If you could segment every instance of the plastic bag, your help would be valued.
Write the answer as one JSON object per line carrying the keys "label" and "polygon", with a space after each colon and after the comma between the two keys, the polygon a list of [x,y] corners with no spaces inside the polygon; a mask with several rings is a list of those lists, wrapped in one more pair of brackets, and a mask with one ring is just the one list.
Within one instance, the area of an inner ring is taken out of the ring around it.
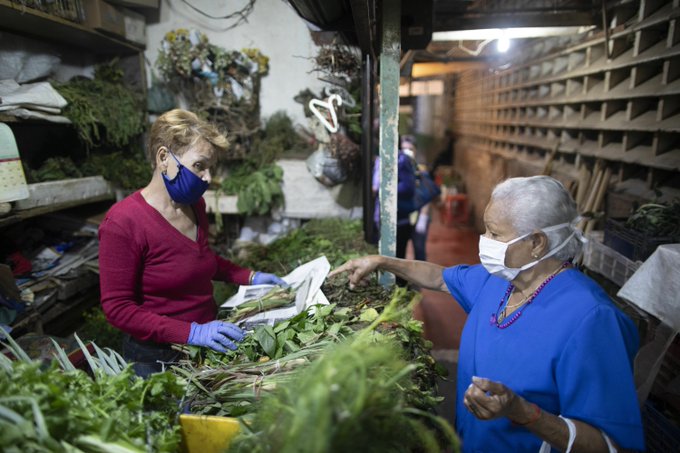
{"label": "plastic bag", "polygon": [[167,87],[167,86],[158,79],[152,71],[152,85],[147,94],[147,110],[152,113],[156,113],[160,114],[175,108],[176,104],[175,96]]}
{"label": "plastic bag", "polygon": [[307,167],[311,174],[321,183],[329,187],[334,186],[347,180],[348,176],[340,161],[332,156],[329,149],[321,148],[311,154],[306,161]]}

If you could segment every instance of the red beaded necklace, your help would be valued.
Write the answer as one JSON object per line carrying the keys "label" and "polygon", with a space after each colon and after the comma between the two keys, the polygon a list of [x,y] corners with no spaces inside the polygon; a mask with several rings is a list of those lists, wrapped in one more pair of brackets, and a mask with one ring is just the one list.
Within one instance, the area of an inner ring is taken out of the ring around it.
{"label": "red beaded necklace", "polygon": [[509,301],[510,295],[514,289],[514,285],[510,284],[504,295],[501,299],[498,307],[495,313],[492,313],[490,319],[490,324],[502,329],[506,328],[513,324],[522,314],[524,309],[529,306],[546,285],[556,277],[559,272],[572,264],[566,260],[557,270],[541,283],[523,305],[516,311],[513,314],[509,319],[505,319],[505,322],[499,321],[499,317],[501,310]]}

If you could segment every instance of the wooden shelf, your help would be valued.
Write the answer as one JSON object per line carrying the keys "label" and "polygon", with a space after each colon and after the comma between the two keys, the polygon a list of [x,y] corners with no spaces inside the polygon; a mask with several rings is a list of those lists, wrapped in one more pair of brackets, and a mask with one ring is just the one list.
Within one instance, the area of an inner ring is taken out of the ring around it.
{"label": "wooden shelf", "polygon": [[0,0],[0,29],[14,32],[19,34],[33,37],[50,42],[56,42],[88,50],[98,54],[107,54],[130,55],[143,51],[145,46],[128,41],[121,37],[111,36],[56,16],[6,0]]}
{"label": "wooden shelf", "polygon": [[671,19],[674,19],[680,16],[680,11],[672,8],[672,2],[667,2],[666,4],[641,21],[630,30],[633,32],[666,23]]}
{"label": "wooden shelf", "polygon": [[[598,46],[604,47],[605,38],[602,31],[586,41],[555,52],[549,52],[538,57],[533,57],[529,54],[521,54],[519,63],[515,62],[514,68],[499,72],[498,76],[502,77],[554,59],[571,55],[576,52],[586,51],[590,48]],[[680,17],[680,9],[674,8],[671,2],[667,2],[666,4],[642,20],[628,27],[618,26],[615,30],[611,30],[610,41],[628,39],[628,35],[654,27],[658,27]],[[603,53],[598,60],[601,63],[606,61]]]}
{"label": "wooden shelf", "polygon": [[12,212],[8,215],[0,218],[0,228],[23,221],[30,218],[86,204],[109,200],[113,199],[113,195],[103,195],[95,197],[52,205],[39,207],[20,211]]}
{"label": "wooden shelf", "polygon": [[13,210],[7,215],[0,218],[0,228],[34,217],[86,204],[109,200],[115,197],[113,189],[101,176],[33,184],[28,185],[31,198],[14,202]]}
{"label": "wooden shelf", "polygon": [[[653,63],[672,58],[680,57],[680,44],[670,48],[666,48],[665,42],[659,42],[639,55],[633,57],[633,49],[631,49],[617,58],[610,61],[603,57],[593,64],[587,67],[579,68],[563,73],[558,76],[553,76],[539,77],[512,85],[505,86],[486,91],[487,94],[496,94],[518,89],[526,89],[541,85],[565,81],[571,79],[576,79],[588,76],[634,67],[638,65]],[[471,94],[467,97],[473,98]]]}
{"label": "wooden shelf", "polygon": [[674,150],[655,156],[651,147],[645,146],[638,146],[624,152],[621,143],[601,147],[594,141],[588,141],[581,144],[574,140],[560,142],[556,139],[549,140],[530,136],[523,136],[499,134],[480,129],[466,129],[466,135],[472,136],[485,141],[489,141],[499,144],[510,144],[523,147],[529,147],[543,150],[549,153],[559,142],[558,152],[566,154],[577,154],[585,156],[599,158],[614,162],[622,162],[665,171],[676,171],[680,166],[680,150]]}
{"label": "wooden shelf", "polygon": [[626,120],[624,117],[625,113],[621,112],[604,121],[597,118],[589,118],[585,120],[578,118],[572,118],[568,120],[561,119],[557,120],[543,120],[539,121],[530,119],[502,120],[487,120],[480,118],[468,118],[459,121],[463,124],[473,124],[497,126],[528,127],[558,129],[581,130],[579,129],[592,130],[623,131],[654,132],[657,131],[675,133],[680,132],[680,118],[674,116],[665,120],[660,122],[656,120],[654,112],[650,112],[632,120]]}
{"label": "wooden shelf", "polygon": [[671,186],[676,187],[680,170],[680,28],[678,24],[680,9],[678,2],[651,2],[644,0],[636,4],[637,11],[614,7],[613,15],[619,24],[606,39],[602,33],[584,38],[582,42],[561,49],[542,40],[530,42],[513,57],[512,64],[501,70],[475,70],[460,75],[453,104],[453,127],[468,148],[483,150],[513,160],[522,156],[544,156],[557,149],[557,159],[575,167],[591,167],[597,159],[607,161],[619,181],[635,177],[645,180],[649,189],[675,181]]}
{"label": "wooden shelf", "polygon": [[2,112],[0,115],[0,122],[7,123],[32,123],[50,125],[64,125],[73,124],[70,120],[64,116],[60,116],[58,117],[64,120],[58,121],[51,121],[46,119],[34,117],[30,118],[24,118],[15,116]]}
{"label": "wooden shelf", "polygon": [[614,90],[608,92],[597,86],[585,95],[573,96],[562,96],[554,98],[547,97],[543,98],[527,99],[504,103],[491,104],[486,106],[486,110],[512,109],[513,108],[547,106],[557,105],[576,104],[588,102],[603,102],[611,100],[625,100],[642,98],[672,96],[676,96],[680,95],[680,78],[668,84],[664,85],[660,83],[661,79],[661,74],[647,81],[641,85],[631,89],[623,82],[615,87]]}

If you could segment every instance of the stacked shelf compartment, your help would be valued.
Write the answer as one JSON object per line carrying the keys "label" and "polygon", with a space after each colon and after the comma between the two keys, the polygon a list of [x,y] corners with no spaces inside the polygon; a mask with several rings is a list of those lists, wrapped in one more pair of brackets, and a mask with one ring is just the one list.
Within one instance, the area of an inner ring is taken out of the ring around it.
{"label": "stacked shelf compartment", "polygon": [[470,137],[478,148],[503,153],[510,150],[546,154],[556,147],[560,154],[576,154],[581,157],[603,159],[618,164],[620,180],[627,172],[626,165],[645,167],[650,186],[654,185],[654,175],[680,171],[680,23],[680,2],[642,1],[629,3],[613,12],[612,22],[622,24],[607,33],[601,32],[585,40],[560,48],[560,39],[538,41],[515,56],[508,68],[464,73],[460,78],[455,102],[454,123],[461,135]]}

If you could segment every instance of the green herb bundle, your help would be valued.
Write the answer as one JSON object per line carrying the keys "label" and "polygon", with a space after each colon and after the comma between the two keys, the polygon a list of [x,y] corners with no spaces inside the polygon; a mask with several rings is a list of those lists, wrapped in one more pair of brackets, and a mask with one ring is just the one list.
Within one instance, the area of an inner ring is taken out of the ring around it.
{"label": "green herb bundle", "polygon": [[349,259],[375,252],[376,246],[364,242],[361,222],[357,220],[351,221],[334,218],[328,219],[315,219],[308,222],[298,229],[266,246],[254,244],[246,247],[234,260],[243,266],[255,269],[270,269],[283,274],[287,274],[300,265],[325,254],[332,267],[337,267]]}
{"label": "green herb bundle", "polygon": [[671,238],[675,240],[680,240],[680,199],[676,199],[672,202],[667,204],[657,203],[649,203],[641,205],[626,221],[626,226],[632,229],[646,234],[652,237],[660,237]]}
{"label": "green herb bundle", "polygon": [[[240,417],[244,434],[234,446],[235,451],[441,451],[448,447],[457,450],[455,437],[444,420],[433,415],[434,409],[441,400],[435,393],[437,379],[444,374],[429,354],[431,344],[423,338],[422,323],[412,318],[412,306],[418,295],[403,289],[385,289],[374,279],[366,286],[349,290],[346,275],[325,281],[321,289],[331,303],[325,306],[316,306],[314,314],[303,313],[273,326],[256,326],[235,351],[224,354],[192,348],[193,359],[174,369],[189,381],[188,396],[193,413]],[[241,251],[236,261],[249,268],[280,269],[279,273],[288,273],[298,266],[323,254],[335,267],[350,258],[374,251],[374,247],[364,243],[360,222],[335,219],[312,220],[301,228],[267,246],[253,246]]]}
{"label": "green herb bundle", "polygon": [[266,120],[262,136],[253,146],[256,150],[253,157],[261,165],[268,164],[273,162],[282,155],[288,153],[299,153],[307,155],[312,151],[310,144],[296,131],[292,120],[285,111],[278,111]]}
{"label": "green herb bundle", "polygon": [[291,353],[297,352],[307,346],[324,341],[335,341],[348,335],[352,334],[353,330],[345,325],[349,322],[347,314],[349,310],[337,310],[335,304],[316,306],[312,314],[304,312],[287,320],[278,323],[274,326],[264,325],[259,325],[239,344],[239,348],[235,351],[230,351],[225,354],[213,351],[206,351],[203,363],[212,366],[232,366],[236,364],[245,364],[280,359]]}
{"label": "green herb bundle", "polygon": [[83,312],[83,317],[84,321],[81,326],[77,328],[77,335],[84,341],[89,341],[94,342],[99,346],[103,348],[108,348],[121,352],[124,335],[122,331],[112,326],[106,318],[100,304]]}
{"label": "green herb bundle", "polygon": [[447,422],[429,412],[414,408],[409,403],[404,390],[415,385],[411,377],[419,365],[408,362],[401,347],[395,339],[375,332],[376,327],[399,319],[404,309],[403,300],[406,294],[403,290],[397,290],[392,301],[370,325],[348,340],[328,348],[317,360],[269,393],[265,394],[252,422],[243,421],[244,433],[235,440],[230,451],[242,452],[308,452],[313,453],[355,451],[378,452],[408,452],[415,451],[440,452],[445,446],[457,450],[458,444],[456,437]]}
{"label": "green herb bundle", "polygon": [[231,175],[222,182],[222,189],[225,193],[238,196],[237,206],[239,213],[250,215],[256,214],[261,215],[268,213],[272,208],[280,206],[284,199],[281,184],[283,180],[283,169],[277,165],[273,164],[256,169],[250,164],[245,164],[233,171]]}
{"label": "green herb bundle", "polygon": [[72,178],[79,178],[83,176],[83,174],[72,160],[67,157],[52,157],[45,160],[41,166],[36,170],[32,170],[25,166],[25,172],[28,182],[31,183],[62,180]]}
{"label": "green herb bundle", "polygon": [[345,326],[346,313],[338,312],[333,305],[317,306],[313,314],[302,313],[273,327],[266,325],[257,326],[239,345],[238,349],[224,354],[215,351],[189,347],[190,359],[174,369],[188,380],[187,400],[193,413],[236,417],[251,413],[256,409],[256,402],[261,393],[273,388],[279,383],[288,379],[295,370],[306,365],[314,358],[323,353],[328,345],[352,334],[353,330]]}
{"label": "green herb bundle", "polygon": [[287,288],[275,287],[262,297],[257,299],[246,302],[238,306],[228,318],[228,321],[233,323],[255,314],[290,305],[295,302],[295,291],[291,288]]}
{"label": "green herb bundle", "polygon": [[81,141],[90,148],[96,147],[104,144],[122,147],[127,146],[131,139],[144,131],[145,127],[145,105],[143,97],[140,93],[133,91],[123,83],[123,72],[116,68],[117,60],[101,65],[96,68],[94,79],[76,78],[67,83],[55,86],[57,90],[68,102],[63,113],[73,124]]}
{"label": "green herb bundle", "polygon": [[145,186],[150,180],[152,173],[152,169],[143,155],[128,155],[120,151],[107,154],[90,154],[82,164],[77,164],[69,157],[54,157],[46,159],[36,171],[25,167],[25,173],[29,183],[62,180],[66,179],[100,175],[117,187],[123,189],[134,190]]}
{"label": "green herb bundle", "polygon": [[9,337],[10,349],[17,359],[13,361],[0,353],[0,443],[4,452],[99,452],[140,453],[149,451],[160,452],[175,452],[179,445],[179,427],[175,421],[184,387],[172,373],[158,373],[145,380],[135,376],[116,353],[108,354],[97,348],[97,358],[83,351],[92,367],[94,378],[71,365],[62,349],[55,345],[60,358],[46,368],[40,363],[31,360]]}
{"label": "green herb bundle", "polygon": [[91,154],[82,166],[82,172],[86,175],[101,175],[119,189],[135,190],[146,186],[150,181],[152,174],[152,168],[142,153],[132,154],[127,154],[119,151],[107,154]]}
{"label": "green herb bundle", "polygon": [[[174,369],[189,380],[188,399],[193,413],[239,417],[246,416],[251,417],[259,411],[259,398],[283,384],[296,379],[299,372],[320,357],[325,356],[332,345],[357,335],[362,335],[363,329],[369,329],[375,338],[385,338],[401,346],[400,354],[414,366],[408,386],[401,387],[401,399],[413,410],[432,411],[442,399],[435,396],[436,381],[442,374],[429,354],[431,344],[422,338],[422,323],[412,319],[409,301],[417,295],[411,292],[386,290],[377,284],[360,289],[355,296],[344,301],[348,306],[340,307],[335,304],[317,306],[313,315],[304,313],[274,326],[257,326],[239,346],[238,350],[224,354],[206,350],[200,356],[198,348],[191,348],[194,360]],[[398,301],[399,310],[385,308],[385,302],[391,298]],[[347,287],[347,280],[333,284]],[[384,315],[387,310],[389,316],[387,320]]]}

